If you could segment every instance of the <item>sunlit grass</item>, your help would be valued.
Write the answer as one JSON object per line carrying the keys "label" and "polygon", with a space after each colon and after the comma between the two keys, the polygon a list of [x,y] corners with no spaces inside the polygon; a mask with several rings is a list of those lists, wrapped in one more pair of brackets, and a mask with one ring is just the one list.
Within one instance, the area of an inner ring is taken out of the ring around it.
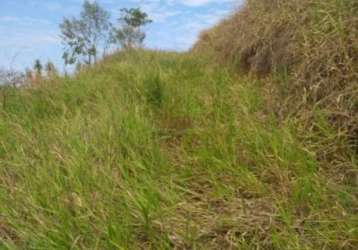
{"label": "sunlit grass", "polygon": [[297,137],[294,121],[278,122],[274,115],[266,112],[259,81],[232,76],[224,67],[217,68],[189,55],[172,53],[141,51],[113,56],[91,69],[86,69],[73,78],[61,79],[56,83],[46,83],[41,87],[8,91],[6,103],[2,108],[0,118],[0,248],[9,249],[285,249],[353,249],[357,243],[356,188],[349,184],[343,185],[321,173],[321,165],[314,155]]}

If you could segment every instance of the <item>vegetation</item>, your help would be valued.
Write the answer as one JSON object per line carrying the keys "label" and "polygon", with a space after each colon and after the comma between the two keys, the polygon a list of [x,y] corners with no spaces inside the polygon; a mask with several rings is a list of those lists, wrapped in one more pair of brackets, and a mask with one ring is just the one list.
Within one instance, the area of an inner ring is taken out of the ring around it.
{"label": "vegetation", "polygon": [[0,68],[0,86],[10,86],[15,87],[24,83],[25,77],[23,73],[15,70],[9,69],[4,69]]}
{"label": "vegetation", "polygon": [[100,48],[105,49],[110,42],[110,35],[109,31],[111,27],[109,19],[110,19],[110,14],[95,1],[92,4],[89,0],[85,0],[83,4],[83,8],[80,19],[72,18],[73,19],[64,18],[63,22],[60,26],[62,35],[63,42],[66,47],[63,56],[66,64],[72,64],[79,62],[90,64],[97,62],[97,58]]}
{"label": "vegetation", "polygon": [[119,18],[120,26],[118,29],[115,29],[115,39],[121,44],[122,48],[127,49],[131,49],[141,47],[145,38],[145,33],[140,29],[144,26],[152,22],[146,13],[141,11],[139,8],[135,8],[129,9],[123,8],[125,9],[121,9],[121,17]]}
{"label": "vegetation", "polygon": [[[274,116],[264,112],[267,103],[261,96],[261,82],[243,77],[237,78],[222,67],[218,68],[191,56],[172,53],[133,51],[108,57],[94,69],[81,71],[75,78],[66,78],[57,83],[53,81],[38,87],[13,92],[1,112],[0,185],[0,234],[5,248],[46,249],[159,249],[182,248],[207,249],[231,248],[248,249],[256,248],[303,249],[353,249],[357,242],[356,188],[353,173],[341,183],[324,172],[314,150],[306,148],[298,137],[296,124],[289,120],[282,123]],[[326,129],[327,137],[336,135],[322,119],[320,126]]]}
{"label": "vegetation", "polygon": [[[342,164],[348,172],[355,171],[351,159],[351,151],[358,152],[358,56],[358,19],[356,14],[358,10],[357,1],[347,0],[338,1],[334,0],[279,0],[271,1],[249,0],[244,7],[212,29],[202,33],[201,38],[194,48],[197,53],[208,54],[229,65],[235,70],[240,72],[267,78],[265,82],[270,104],[269,110],[284,118],[301,119],[299,123],[302,128],[303,137],[307,137],[306,130],[315,131],[321,131],[321,137],[317,146],[322,149],[318,157],[330,161],[335,165]],[[336,134],[328,139],[317,121],[323,119],[335,127]],[[329,170],[335,169],[342,174],[342,170],[331,166]],[[314,141],[318,138],[305,138],[306,141]]]}
{"label": "vegetation", "polygon": [[34,64],[33,68],[37,76],[41,76],[42,75],[43,67],[43,66],[40,60],[38,59],[36,59],[34,63]]}
{"label": "vegetation", "polygon": [[49,61],[48,61],[45,66],[45,69],[47,77],[50,78],[54,77],[58,75],[58,69],[57,71],[56,67],[53,62]]}
{"label": "vegetation", "polygon": [[[264,1],[250,0],[243,9],[213,29],[205,32],[191,52],[177,53],[139,50],[126,50],[106,57],[93,67],[83,67],[72,77],[43,78],[38,84],[24,88],[2,88],[0,116],[0,249],[298,249],[355,249],[358,244],[357,187],[358,178],[356,121],[357,111],[357,75],[356,46],[353,39],[357,36],[355,12],[357,5],[352,1],[305,1],[288,0]],[[333,41],[341,50],[333,50]],[[346,26],[349,21],[350,34]]]}
{"label": "vegetation", "polygon": [[147,14],[139,9],[141,8],[121,9],[121,16],[119,19],[120,27],[114,27],[110,20],[110,13],[104,9],[95,1],[92,2],[85,0],[83,4],[83,9],[80,15],[80,19],[72,18],[64,18],[63,22],[60,26],[62,39],[65,46],[65,50],[63,54],[63,58],[66,64],[73,64],[80,65],[85,64],[90,65],[97,62],[99,51],[105,55],[111,44],[119,43],[123,49],[133,48],[137,48],[141,46],[145,38],[145,33],[140,29],[151,22]]}

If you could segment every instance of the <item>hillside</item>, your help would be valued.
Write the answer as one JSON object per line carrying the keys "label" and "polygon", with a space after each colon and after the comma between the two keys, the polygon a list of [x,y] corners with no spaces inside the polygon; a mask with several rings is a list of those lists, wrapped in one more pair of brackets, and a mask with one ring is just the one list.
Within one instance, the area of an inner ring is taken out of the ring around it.
{"label": "hillside", "polygon": [[297,129],[291,121],[280,123],[275,116],[264,112],[266,104],[260,94],[261,83],[244,77],[237,78],[224,68],[219,68],[189,55],[143,51],[115,55],[93,68],[82,72],[76,77],[45,83],[40,87],[7,92],[7,101],[1,112],[0,189],[0,233],[4,249],[169,249],[270,248],[313,249],[326,247],[332,249],[352,249],[357,242],[356,191],[353,178],[338,181],[325,174],[315,156],[315,152],[308,149],[297,139]]}
{"label": "hillside", "polygon": [[[334,0],[277,0],[271,1],[249,0],[242,8],[211,29],[202,32],[199,40],[193,48],[193,52],[203,55],[208,55],[215,61],[226,64],[236,72],[261,78],[266,90],[269,110],[281,118],[298,119],[306,138],[307,130],[314,132],[322,130],[320,123],[324,120],[334,129],[336,134],[331,139],[322,152],[320,157],[336,163],[337,158],[346,158],[344,165],[351,159],[350,155],[341,156],[347,151],[353,151],[358,152],[358,18],[358,6],[357,1],[347,0],[338,1]],[[327,136],[323,135],[318,144],[327,143]]]}
{"label": "hillside", "polygon": [[[355,10],[357,6],[354,1],[320,1],[312,7],[312,1],[287,1],[253,1],[212,29],[204,32],[192,51],[184,53],[136,50],[114,54],[70,77],[57,77],[23,88],[0,88],[0,249],[305,249],[355,249],[358,244],[357,187],[357,63],[355,55],[357,44],[349,41],[357,37]],[[289,30],[290,39],[276,45],[275,37],[284,38],[278,30],[272,30],[274,21],[290,26],[295,23],[289,18],[299,18],[298,13],[310,13],[319,9],[319,15],[330,14],[331,19],[318,16],[318,20],[342,20],[340,26],[328,33],[319,33],[313,29],[315,22],[308,17],[299,26],[312,31],[302,49],[301,30]],[[274,47],[266,48],[268,37],[260,35],[261,42],[254,39],[255,32],[263,32],[263,23],[267,29],[263,34],[270,34]],[[331,40],[341,47],[334,51]],[[259,15],[265,22],[253,22]],[[333,11],[339,4],[344,12]],[[348,18],[351,33],[347,34]],[[318,62],[313,55],[322,55]],[[308,65],[320,72],[308,70]],[[242,33],[251,38],[245,41]],[[276,19],[266,13],[275,13]],[[324,36],[319,39],[311,34]],[[309,47],[313,50],[301,52]]]}

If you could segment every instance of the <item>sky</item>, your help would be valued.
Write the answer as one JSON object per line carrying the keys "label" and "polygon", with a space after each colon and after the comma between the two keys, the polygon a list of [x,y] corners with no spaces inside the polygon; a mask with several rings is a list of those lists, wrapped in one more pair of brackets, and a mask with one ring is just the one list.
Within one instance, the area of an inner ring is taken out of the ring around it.
{"label": "sky", "polygon": [[[54,62],[61,71],[63,69],[62,48],[59,26],[64,17],[77,17],[81,10],[83,0],[0,0],[0,68],[23,70],[27,67],[31,67],[34,60],[38,58],[43,62],[50,60]],[[96,0],[99,4],[111,13],[113,23],[117,19],[121,8],[139,7],[148,13],[153,22],[145,28],[147,35],[145,42],[145,48],[182,51],[191,47],[197,38],[200,31],[210,27],[240,6],[241,0]]]}

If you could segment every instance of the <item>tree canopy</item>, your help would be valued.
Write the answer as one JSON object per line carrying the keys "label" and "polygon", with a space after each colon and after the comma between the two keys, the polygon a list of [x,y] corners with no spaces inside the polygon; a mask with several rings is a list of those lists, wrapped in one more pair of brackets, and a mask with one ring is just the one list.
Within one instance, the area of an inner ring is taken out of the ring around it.
{"label": "tree canopy", "polygon": [[60,26],[61,30],[61,35],[65,49],[63,56],[66,64],[73,64],[79,61],[89,65],[96,62],[99,51],[104,50],[110,42],[110,28],[111,30],[110,16],[109,12],[104,9],[95,1],[92,3],[87,0],[84,3],[79,19],[73,17],[71,18],[65,18]]}
{"label": "tree canopy", "polygon": [[119,25],[115,28],[110,21],[110,14],[95,1],[85,0],[79,18],[65,18],[60,25],[62,39],[64,46],[63,58],[66,64],[85,64],[89,65],[96,62],[101,51],[104,54],[111,44],[119,44],[121,48],[125,49],[132,48],[138,48],[142,45],[146,35],[142,30],[144,26],[152,22],[149,18],[147,13],[143,12],[140,8],[124,8],[120,10],[120,16],[118,19]]}
{"label": "tree canopy", "polygon": [[121,15],[118,20],[120,25],[119,28],[115,29],[115,37],[116,39],[124,49],[140,47],[143,43],[146,36],[145,32],[143,32],[141,28],[146,25],[153,21],[149,18],[147,13],[142,12],[140,8],[130,8],[132,9],[122,8],[121,11]]}

